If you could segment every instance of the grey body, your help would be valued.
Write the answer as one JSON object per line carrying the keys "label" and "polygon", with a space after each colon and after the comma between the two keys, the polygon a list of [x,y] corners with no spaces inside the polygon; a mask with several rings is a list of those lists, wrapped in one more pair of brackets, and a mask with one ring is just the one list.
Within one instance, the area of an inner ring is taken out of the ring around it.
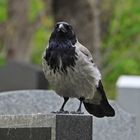
{"label": "grey body", "polygon": [[[78,98],[83,97],[86,99],[84,100],[93,100],[96,90],[97,85],[98,87],[99,80],[101,80],[101,75],[95,64],[94,65],[92,57],[91,55],[87,48],[86,48],[77,41],[76,45],[75,43],[76,50],[75,50],[78,56],[76,62],[74,69],[73,69],[69,67],[67,70],[68,70],[67,74],[60,72],[53,73],[53,70],[50,69],[45,59],[43,59],[43,69],[45,76],[48,80],[51,88],[53,88],[56,92],[58,94],[61,96],[66,97],[74,97]],[[60,62],[60,66],[61,68],[61,64]],[[61,57],[60,60],[61,62]],[[45,53],[44,54],[45,56]]]}

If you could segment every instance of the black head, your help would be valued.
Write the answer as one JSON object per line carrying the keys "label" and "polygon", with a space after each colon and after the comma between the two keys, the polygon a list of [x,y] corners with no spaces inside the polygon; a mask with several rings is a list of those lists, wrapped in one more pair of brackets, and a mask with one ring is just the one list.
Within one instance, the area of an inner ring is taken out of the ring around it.
{"label": "black head", "polygon": [[[68,67],[72,69],[73,69],[76,63],[77,57],[77,55],[75,51],[75,47],[76,39],[75,34],[72,28],[72,26],[65,22],[58,22],[55,26],[50,38],[49,43],[49,45],[46,51],[44,58],[47,62],[50,67],[54,72],[54,74],[57,70],[59,72],[61,71],[65,73],[67,73],[67,69]],[[62,63],[60,66],[60,58]]]}
{"label": "black head", "polygon": [[76,42],[76,38],[75,34],[71,25],[66,22],[60,22],[56,23],[56,24],[54,28],[54,31],[52,32],[50,40],[53,39],[60,41],[58,42],[65,41],[72,41],[70,42],[74,45]]}

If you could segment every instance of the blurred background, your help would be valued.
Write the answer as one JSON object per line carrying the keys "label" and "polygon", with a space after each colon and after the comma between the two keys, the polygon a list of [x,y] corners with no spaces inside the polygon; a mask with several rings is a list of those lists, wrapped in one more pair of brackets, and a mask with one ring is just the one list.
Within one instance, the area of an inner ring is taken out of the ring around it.
{"label": "blurred background", "polygon": [[140,0],[126,0],[128,1],[120,0],[115,1],[113,0],[72,0],[68,1],[64,0],[0,0],[0,72],[3,67],[10,62],[14,62],[31,64],[36,65],[39,67],[41,66],[41,60],[42,54],[45,48],[51,33],[52,29],[54,25],[57,21],[66,21],[72,24],[78,37],[80,42],[86,46],[92,53],[93,57],[95,60],[102,73],[104,83],[107,95],[110,99],[114,99],[116,95],[115,84],[116,86],[116,81],[120,75],[136,75],[140,74],[140,30]]}

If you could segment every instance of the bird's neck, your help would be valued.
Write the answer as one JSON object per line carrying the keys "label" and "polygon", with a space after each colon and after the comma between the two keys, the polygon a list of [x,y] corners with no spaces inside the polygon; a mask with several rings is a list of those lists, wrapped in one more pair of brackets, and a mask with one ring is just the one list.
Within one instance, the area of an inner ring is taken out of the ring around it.
{"label": "bird's neck", "polygon": [[72,46],[73,45],[77,42],[77,38],[76,38],[75,34],[71,35],[67,35],[59,33],[53,32],[51,35],[49,42],[56,41],[54,42],[60,43],[61,42],[62,43],[67,42],[71,42]]}
{"label": "bird's neck", "polygon": [[75,62],[77,59],[77,55],[75,51],[75,45],[74,47],[70,41],[60,41],[53,40],[49,42],[49,46],[47,50],[46,51],[46,59],[48,63],[48,64],[50,67],[54,72],[54,73],[58,71],[58,72],[61,71],[65,73],[67,73],[67,69],[70,68],[74,69],[72,68],[75,66],[76,62]]}

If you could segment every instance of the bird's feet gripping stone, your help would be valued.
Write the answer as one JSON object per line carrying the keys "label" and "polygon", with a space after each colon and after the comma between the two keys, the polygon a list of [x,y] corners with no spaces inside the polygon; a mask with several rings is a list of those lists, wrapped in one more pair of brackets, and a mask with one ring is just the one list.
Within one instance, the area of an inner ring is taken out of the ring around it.
{"label": "bird's feet gripping stone", "polygon": [[84,112],[82,112],[78,110],[76,111],[69,112],[72,114],[84,114]]}
{"label": "bird's feet gripping stone", "polygon": [[60,110],[58,111],[54,111],[50,113],[59,114],[69,114],[69,112],[64,110]]}

